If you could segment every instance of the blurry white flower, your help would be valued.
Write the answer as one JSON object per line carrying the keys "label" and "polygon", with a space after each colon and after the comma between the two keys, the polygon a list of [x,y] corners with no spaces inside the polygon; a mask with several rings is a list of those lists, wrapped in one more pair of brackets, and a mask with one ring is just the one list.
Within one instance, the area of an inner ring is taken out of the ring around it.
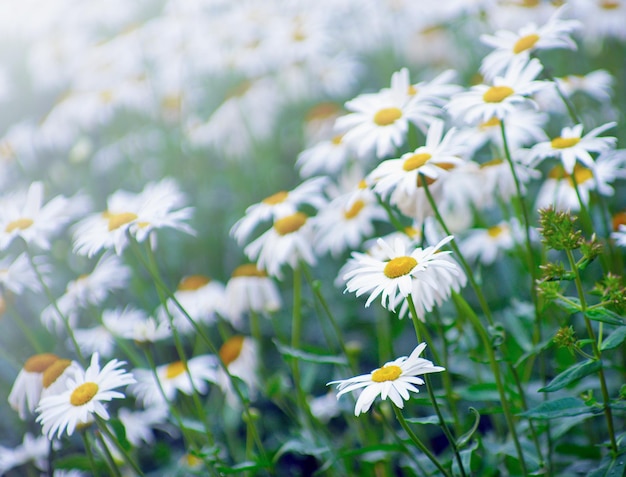
{"label": "blurry white flower", "polygon": [[86,329],[75,329],[72,331],[81,351],[85,354],[90,355],[96,352],[105,357],[111,357],[116,346],[114,337],[106,327],[100,325]]}
{"label": "blurry white flower", "polygon": [[502,221],[496,225],[485,229],[479,229],[477,228],[468,230],[460,244],[463,255],[470,261],[477,261],[485,265],[489,265],[493,264],[501,253],[513,249],[516,243],[523,243],[524,238],[523,231],[516,219],[512,219],[509,221]]}
{"label": "blurry white flower", "polygon": [[131,411],[125,408],[120,409],[117,416],[124,426],[128,442],[137,447],[141,446],[143,443],[148,444],[153,443],[155,439],[151,429],[156,425],[161,424],[167,421],[169,413],[169,409],[165,406],[157,406],[138,411]]}
{"label": "blurry white flower", "polygon": [[[259,361],[258,346],[256,342],[251,338],[240,335],[234,335],[224,342],[219,351],[220,358],[227,368],[230,375],[240,379],[246,384],[248,396],[251,400],[255,400],[258,390],[258,365]],[[232,386],[231,380],[221,366],[217,366],[217,374],[216,383],[222,390],[225,394],[226,400],[229,405],[237,408],[241,405],[241,401]]]}
{"label": "blurry white flower", "polygon": [[144,311],[128,307],[123,309],[104,310],[102,316],[102,321],[105,327],[114,335],[140,343],[153,343],[170,337],[172,333],[168,321],[158,321],[154,318],[148,317]]}
{"label": "blurry white flower", "polygon": [[15,468],[32,461],[36,467],[42,471],[46,469],[47,462],[50,449],[50,442],[46,436],[40,435],[36,437],[27,432],[24,435],[22,443],[13,448],[0,446],[0,475],[4,475],[8,471]]}
{"label": "blurry white flower", "polygon": [[23,367],[18,374],[15,380],[8,397],[8,401],[10,405],[19,415],[22,420],[26,419],[27,411],[32,413],[38,404],[43,388],[43,372],[60,358],[56,355],[51,353],[43,353],[32,356],[26,360]]}
{"label": "blurry white flower", "polygon": [[35,292],[41,290],[41,284],[26,255],[27,254],[21,254],[14,259],[10,256],[6,256],[0,259],[0,286],[4,289],[9,290],[17,295],[22,294],[27,288]]}

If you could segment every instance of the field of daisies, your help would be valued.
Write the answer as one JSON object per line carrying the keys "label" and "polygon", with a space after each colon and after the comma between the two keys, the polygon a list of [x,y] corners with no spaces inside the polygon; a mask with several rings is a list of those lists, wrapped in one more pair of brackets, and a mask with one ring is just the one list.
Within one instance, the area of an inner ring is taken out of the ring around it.
{"label": "field of daisies", "polygon": [[618,477],[626,474],[626,291],[624,259],[626,239],[626,3],[622,0],[444,0],[437,2],[402,0],[106,0],[24,0],[0,3],[0,431],[0,475],[38,477],[125,476],[567,476]]}

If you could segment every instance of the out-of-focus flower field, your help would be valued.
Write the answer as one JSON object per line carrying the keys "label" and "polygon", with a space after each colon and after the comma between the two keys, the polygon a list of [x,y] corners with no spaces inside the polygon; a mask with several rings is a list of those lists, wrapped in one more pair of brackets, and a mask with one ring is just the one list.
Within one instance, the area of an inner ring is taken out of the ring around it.
{"label": "out-of-focus flower field", "polygon": [[626,241],[626,88],[626,3],[621,0],[445,0],[437,2],[399,0],[235,1],[213,0],[26,0],[0,3],[0,400],[0,476],[358,475],[370,476],[618,476],[626,474],[626,290],[623,276]]}

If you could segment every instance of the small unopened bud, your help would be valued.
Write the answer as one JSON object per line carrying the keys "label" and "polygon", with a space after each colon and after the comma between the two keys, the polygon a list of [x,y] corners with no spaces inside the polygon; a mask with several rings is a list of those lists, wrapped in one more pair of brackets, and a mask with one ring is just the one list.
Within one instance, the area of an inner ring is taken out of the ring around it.
{"label": "small unopened bud", "polygon": [[564,347],[568,349],[573,352],[573,350],[576,344],[576,340],[575,331],[571,325],[566,327],[561,327],[557,332],[553,339],[556,344],[560,347]]}

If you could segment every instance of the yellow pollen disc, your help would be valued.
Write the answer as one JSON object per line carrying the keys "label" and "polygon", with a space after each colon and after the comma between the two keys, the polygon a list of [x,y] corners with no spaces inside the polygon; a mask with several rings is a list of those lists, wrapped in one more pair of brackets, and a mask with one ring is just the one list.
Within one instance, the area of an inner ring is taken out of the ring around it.
{"label": "yellow pollen disc", "polygon": [[298,230],[305,224],[307,219],[307,215],[301,212],[295,212],[297,213],[279,219],[274,222],[274,228],[279,235],[286,235],[294,232]]}
{"label": "yellow pollen disc", "polygon": [[480,124],[479,128],[483,130],[486,129],[493,127],[499,127],[501,123],[501,121],[495,116],[485,122]]}
{"label": "yellow pollen disc", "polygon": [[35,222],[31,219],[25,218],[21,218],[13,221],[8,224],[5,229],[5,233],[10,233],[16,230],[23,230],[28,228]]}
{"label": "yellow pollen disc", "polygon": [[394,122],[402,117],[402,111],[398,108],[393,107],[391,108],[385,108],[380,110],[375,114],[373,119],[375,124],[379,126],[387,126],[393,124]]}
{"label": "yellow pollen disc", "polygon": [[358,190],[359,189],[363,190],[368,188],[367,184],[364,178],[359,182],[358,186]]}
{"label": "yellow pollen disc", "polygon": [[267,277],[267,273],[263,270],[259,270],[255,264],[243,264],[236,268],[232,273],[231,277]]}
{"label": "yellow pollen disc", "polygon": [[139,217],[135,214],[130,212],[115,213],[111,213],[106,211],[101,215],[108,220],[108,230],[111,231],[118,229],[120,227],[137,219]]}
{"label": "yellow pollen disc", "polygon": [[165,375],[167,379],[173,379],[179,376],[185,372],[185,367],[182,361],[177,361],[169,364],[166,368]]}
{"label": "yellow pollen disc", "polygon": [[572,138],[568,138],[558,137],[551,140],[551,144],[552,148],[557,149],[564,149],[572,147],[576,145],[581,139],[576,137]]}
{"label": "yellow pollen disc", "polygon": [[541,2],[541,0],[522,0],[520,6],[531,8],[538,7]]}
{"label": "yellow pollen disc", "polygon": [[240,335],[235,335],[226,341],[222,346],[219,351],[219,355],[224,364],[227,366],[236,360],[239,356],[243,347],[244,337]]}
{"label": "yellow pollen disc", "polygon": [[491,227],[487,229],[487,232],[490,237],[495,238],[499,236],[504,232],[505,228],[501,226],[497,225]]}
{"label": "yellow pollen disc", "polygon": [[397,278],[409,274],[415,267],[418,263],[413,257],[407,256],[400,256],[402,257],[397,257],[388,261],[384,268],[384,274],[389,278]]}
{"label": "yellow pollen disc", "polygon": [[334,145],[338,145],[342,143],[342,141],[343,135],[336,135],[331,139],[331,143]]}
{"label": "yellow pollen disc", "polygon": [[622,211],[613,215],[612,220],[612,226],[614,231],[618,230],[620,225],[626,225],[626,211]]}
{"label": "yellow pollen disc", "polygon": [[[424,183],[423,178],[425,178],[426,183],[429,187],[430,186],[435,183],[437,179],[426,176],[420,175],[418,175],[416,183],[417,188],[418,187],[423,187]],[[441,168],[441,163],[437,165]]]}
{"label": "yellow pollen disc", "polygon": [[358,200],[353,203],[351,208],[348,210],[344,212],[344,217],[349,220],[354,218],[358,215],[365,205],[364,201]]}
{"label": "yellow pollen disc", "polygon": [[[583,166],[576,164],[574,170],[574,174],[573,174],[577,184],[581,184],[589,180],[593,179],[593,174],[591,170]],[[574,187],[574,185],[570,177],[570,181]]]}
{"label": "yellow pollen disc", "polygon": [[412,238],[416,237],[420,233],[418,230],[411,226],[408,226],[404,228],[404,232],[408,237]]}
{"label": "yellow pollen disc", "polygon": [[488,103],[497,103],[501,102],[508,97],[514,94],[514,90],[507,86],[491,86],[483,95],[483,100]]}
{"label": "yellow pollen disc", "polygon": [[182,104],[182,96],[179,94],[168,94],[163,97],[161,101],[161,107],[165,110],[173,111],[177,111],[181,108]]}
{"label": "yellow pollen disc", "polygon": [[315,106],[307,113],[306,118],[306,122],[310,121],[330,118],[338,114],[341,108],[336,104],[331,102],[325,102],[319,104]]}
{"label": "yellow pollen disc", "polygon": [[564,179],[567,175],[562,165],[557,165],[548,172],[548,177],[552,179],[559,180]]}
{"label": "yellow pollen disc", "polygon": [[440,169],[449,170],[453,169],[457,166],[455,164],[451,163],[444,162],[440,162],[436,164]]}
{"label": "yellow pollen disc", "polygon": [[44,388],[47,388],[56,381],[71,364],[71,360],[65,359],[58,359],[53,363],[44,371],[43,376],[43,384]]}
{"label": "yellow pollen disc", "polygon": [[192,454],[187,454],[185,455],[185,459],[188,467],[194,468],[195,467],[199,466],[204,463],[203,462],[200,458]]}
{"label": "yellow pollen disc", "polygon": [[43,353],[32,356],[28,358],[23,367],[24,371],[35,373],[42,373],[59,358],[57,355],[50,353]]}
{"label": "yellow pollen disc", "polygon": [[371,376],[372,381],[377,382],[394,381],[402,374],[402,370],[399,366],[393,365],[387,365],[374,371]]}
{"label": "yellow pollen disc", "polygon": [[616,1],[607,0],[605,1],[601,1],[599,6],[603,9],[607,10],[611,10],[618,9],[620,6],[620,2]]}
{"label": "yellow pollen disc", "polygon": [[525,36],[518,39],[513,48],[513,53],[518,54],[532,48],[537,42],[541,38],[536,34],[531,34]]}
{"label": "yellow pollen disc", "polygon": [[98,385],[93,382],[85,382],[74,389],[70,397],[70,402],[72,405],[77,407],[85,404],[92,400],[97,393],[99,389]]}
{"label": "yellow pollen disc", "polygon": [[404,161],[403,166],[403,170],[407,171],[411,171],[416,169],[426,164],[431,158],[431,154],[427,153],[421,153],[417,154],[414,154]]}
{"label": "yellow pollen disc", "polygon": [[210,278],[202,275],[192,275],[183,278],[180,282],[177,289],[179,291],[192,291],[197,290],[204,286],[208,284],[211,280]]}
{"label": "yellow pollen disc", "polygon": [[484,168],[501,165],[504,162],[503,159],[499,158],[495,158],[491,160],[481,164],[480,167],[481,169]]}
{"label": "yellow pollen disc", "polygon": [[275,205],[283,202],[287,199],[288,195],[288,191],[280,191],[262,200],[263,203],[270,205]]}
{"label": "yellow pollen disc", "polygon": [[417,95],[417,90],[413,85],[409,85],[407,92],[407,94],[410,96],[414,96],[416,93]]}
{"label": "yellow pollen disc", "polygon": [[292,38],[294,42],[301,42],[307,39],[306,35],[299,29],[298,29],[293,32]]}
{"label": "yellow pollen disc", "polygon": [[104,90],[99,93],[100,98],[102,102],[107,104],[112,102],[114,98],[114,93],[110,90]]}

